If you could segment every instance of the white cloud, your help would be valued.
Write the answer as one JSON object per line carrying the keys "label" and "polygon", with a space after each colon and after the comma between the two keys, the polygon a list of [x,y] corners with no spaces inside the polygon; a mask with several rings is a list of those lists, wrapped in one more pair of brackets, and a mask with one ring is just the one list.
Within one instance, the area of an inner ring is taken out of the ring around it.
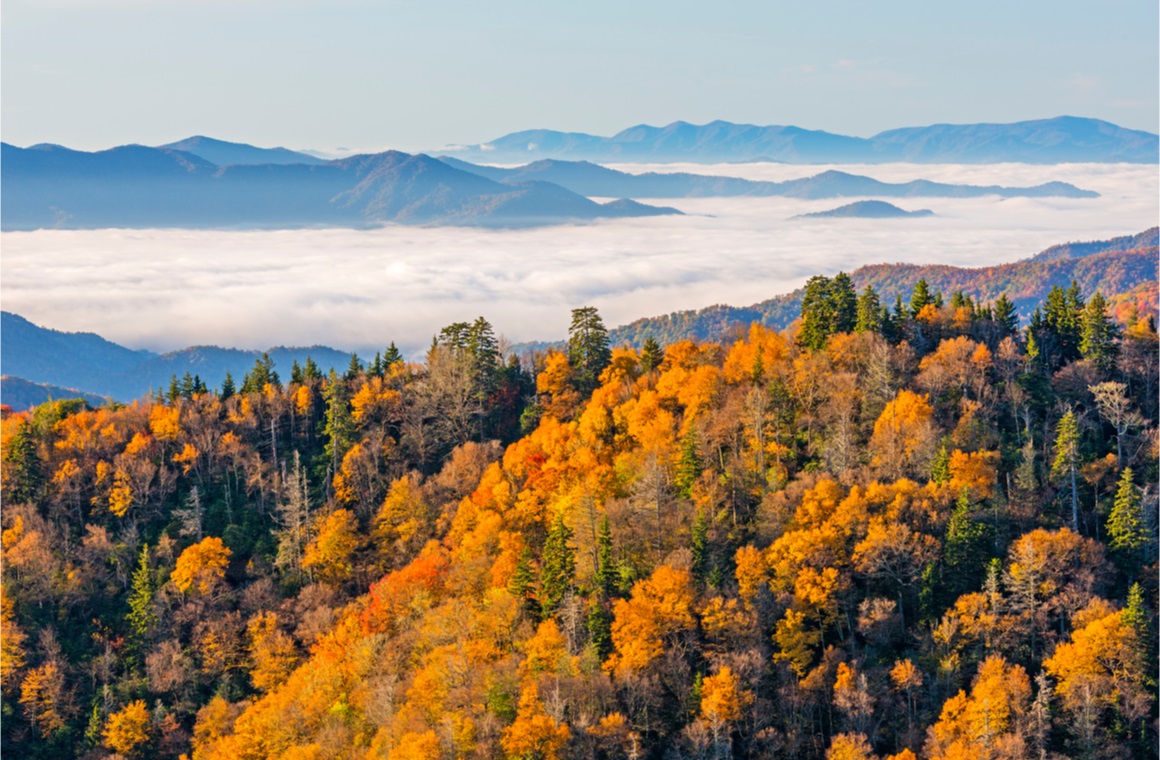
{"label": "white cloud", "polygon": [[[906,199],[892,201],[906,209],[931,208],[938,216],[929,219],[788,221],[792,215],[839,206],[848,200],[804,201],[783,198],[695,199],[658,201],[681,208],[688,216],[619,220],[587,225],[504,231],[457,228],[389,227],[377,230],[228,231],[126,230],[12,232],[1,235],[0,298],[5,308],[53,329],[92,331],[127,345],[163,349],[208,343],[253,348],[282,344],[323,344],[372,352],[393,340],[419,353],[442,325],[483,315],[511,340],[557,339],[566,333],[571,307],[596,304],[611,327],[641,317],[721,303],[747,305],[800,286],[811,274],[850,270],[867,263],[910,261],[979,266],[1021,259],[1057,242],[1102,238],[1137,232],[1157,223],[1155,167],[1134,165],[984,166],[900,165],[838,167],[892,181],[919,178],[980,184],[1033,184],[1057,179],[1102,192],[1101,199]],[[709,166],[622,167],[780,179],[811,175],[829,167],[754,164]]]}

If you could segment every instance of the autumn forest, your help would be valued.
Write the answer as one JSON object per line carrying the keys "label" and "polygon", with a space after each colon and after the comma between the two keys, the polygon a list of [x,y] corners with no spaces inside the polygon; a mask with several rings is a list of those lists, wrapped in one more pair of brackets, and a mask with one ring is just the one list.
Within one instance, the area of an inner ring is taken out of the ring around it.
{"label": "autumn forest", "polygon": [[715,342],[613,346],[596,308],[575,309],[566,345],[529,355],[506,355],[485,318],[443,327],[422,362],[407,362],[393,346],[341,373],[259,360],[247,375],[214,388],[189,375],[128,406],[60,399],[3,419],[2,739],[13,757],[248,759],[659,758],[955,759],[1154,758],[1157,754],[1157,626],[1158,336],[1152,315],[1114,314],[1104,294],[1057,287],[1023,319],[1005,295],[986,303],[919,285],[891,303],[842,274],[809,280],[798,319],[786,332],[737,325]]}

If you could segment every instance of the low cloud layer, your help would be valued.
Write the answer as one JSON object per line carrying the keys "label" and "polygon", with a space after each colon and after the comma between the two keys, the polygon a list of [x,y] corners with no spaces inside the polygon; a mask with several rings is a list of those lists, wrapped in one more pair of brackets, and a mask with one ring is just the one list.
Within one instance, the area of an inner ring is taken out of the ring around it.
{"label": "low cloud layer", "polygon": [[[556,339],[565,335],[572,307],[596,304],[610,327],[641,317],[723,303],[746,305],[798,287],[811,275],[853,269],[863,264],[900,261],[982,266],[1021,259],[1055,243],[1127,235],[1157,224],[1156,198],[1160,193],[1154,167],[1133,165],[995,166],[920,166],[900,165],[834,167],[892,182],[919,178],[977,184],[1028,185],[1059,179],[1103,194],[1100,199],[891,199],[904,209],[930,208],[937,216],[921,219],[788,221],[793,215],[829,209],[855,199],[804,201],[786,198],[665,200],[688,216],[608,221],[589,225],[508,231],[447,228],[389,227],[377,230],[237,231],[130,230],[12,232],[2,234],[0,297],[4,307],[52,329],[95,332],[127,346],[165,350],[203,343],[250,348],[319,343],[371,353],[392,340],[412,353],[421,352],[442,325],[483,315],[509,340]],[[829,167],[753,164],[708,166],[618,167],[630,171],[685,171],[778,180],[810,175]]]}

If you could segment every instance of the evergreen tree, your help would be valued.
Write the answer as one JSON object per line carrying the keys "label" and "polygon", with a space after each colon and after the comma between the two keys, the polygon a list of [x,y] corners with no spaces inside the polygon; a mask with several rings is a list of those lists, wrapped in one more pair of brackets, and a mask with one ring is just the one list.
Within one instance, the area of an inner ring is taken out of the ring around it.
{"label": "evergreen tree", "polygon": [[590,603],[586,622],[590,641],[601,662],[613,651],[611,628],[613,617],[604,604],[599,599],[595,599]]}
{"label": "evergreen tree", "polygon": [[602,595],[606,598],[612,596],[616,589],[618,578],[618,571],[613,560],[613,551],[611,531],[607,515],[603,515],[599,525],[597,537],[597,584]]}
{"label": "evergreen tree", "polygon": [[337,473],[343,458],[354,442],[354,434],[355,430],[350,408],[347,388],[332,368],[327,383],[322,392],[323,397],[327,403],[324,432],[328,439],[325,448],[326,457],[331,475]]}
{"label": "evergreen tree", "polygon": [[139,655],[143,653],[150,634],[158,619],[153,607],[153,602],[156,591],[154,575],[149,562],[149,546],[144,544],[139,555],[138,566],[132,577],[127,620],[129,624],[134,648]]}
{"label": "evergreen tree", "polygon": [[1000,338],[1012,337],[1016,334],[1018,326],[1018,315],[1014,304],[1004,292],[994,304],[992,314],[992,318],[1001,331]]}
{"label": "evergreen tree", "polygon": [[384,374],[383,369],[381,353],[377,351],[368,370],[368,376],[382,378]]}
{"label": "evergreen tree", "polygon": [[675,475],[674,482],[681,496],[687,499],[692,498],[692,487],[701,474],[702,470],[702,465],[699,454],[699,438],[696,427],[692,426],[682,439],[680,452]]}
{"label": "evergreen tree", "polygon": [[302,382],[307,384],[313,381],[321,380],[323,376],[320,368],[308,354],[304,363],[302,370]]}
{"label": "evergreen tree", "polygon": [[599,385],[599,375],[611,361],[608,333],[595,307],[583,307],[572,310],[572,322],[569,330],[568,359],[573,371],[577,391],[586,396]]}
{"label": "evergreen tree", "polygon": [[944,439],[931,465],[930,480],[937,484],[946,484],[950,479],[950,453],[946,442]]}
{"label": "evergreen tree", "polygon": [[175,403],[178,398],[182,395],[180,385],[176,374],[172,374],[171,378],[165,397],[166,401],[171,405]]}
{"label": "evergreen tree", "polygon": [[833,316],[830,334],[853,332],[856,326],[858,309],[858,299],[850,276],[844,272],[839,272],[831,282],[829,290]]}
{"label": "evergreen tree", "polygon": [[403,362],[404,358],[394,342],[392,341],[386,350],[383,355],[383,364],[384,370],[388,369],[394,364]]}
{"label": "evergreen tree", "polygon": [[548,616],[555,612],[564,598],[573,588],[575,569],[574,551],[568,543],[572,537],[572,532],[564,523],[562,515],[557,515],[549,529],[544,545],[540,578],[540,603],[543,614]]}
{"label": "evergreen tree", "polygon": [[345,380],[350,381],[356,380],[363,371],[363,365],[356,352],[352,352],[349,364],[344,377]]}
{"label": "evergreen tree", "polygon": [[228,370],[223,381],[219,398],[224,401],[236,394],[236,389],[234,380],[231,373]]}
{"label": "evergreen tree", "polygon": [[1101,371],[1108,372],[1114,369],[1119,349],[1117,341],[1119,331],[1117,326],[1107,314],[1107,302],[1098,291],[1090,299],[1083,313],[1079,350],[1083,358],[1091,362]]}
{"label": "evergreen tree", "polygon": [[660,367],[664,360],[665,352],[653,337],[649,336],[643,344],[640,361],[643,372],[648,373],[653,371]]}
{"label": "evergreen tree", "polygon": [[868,284],[858,298],[856,320],[854,328],[855,332],[882,332],[883,316],[882,306],[877,293]]}
{"label": "evergreen tree", "polygon": [[508,583],[508,590],[515,598],[521,602],[521,606],[525,613],[534,619],[538,619],[540,612],[539,607],[532,592],[533,578],[532,563],[533,559],[530,550],[525,546],[522,551],[520,557]]}
{"label": "evergreen tree", "polygon": [[1077,474],[1080,458],[1080,435],[1077,419],[1070,409],[1058,422],[1055,444],[1055,458],[1052,465],[1052,474],[1057,477],[1069,477],[1070,481],[1073,524],[1073,530],[1079,533],[1079,518]]}
{"label": "evergreen tree", "polygon": [[1048,294],[1044,307],[1041,327],[1035,331],[1040,350],[1044,353],[1047,366],[1051,369],[1074,361],[1080,358],[1081,325],[1083,312],[1085,307],[1077,285],[1074,280],[1066,291],[1058,286],[1054,286]]}
{"label": "evergreen tree", "polygon": [[1110,548],[1126,557],[1137,557],[1145,545],[1148,537],[1145,522],[1141,494],[1133,480],[1134,474],[1132,468],[1124,468],[1119,479],[1112,510],[1108,517],[1107,528]]}
{"label": "evergreen tree", "polygon": [[17,429],[10,440],[4,455],[5,469],[4,487],[5,492],[4,504],[31,503],[36,502],[44,481],[34,435],[29,422],[25,421]]}
{"label": "evergreen tree", "polygon": [[291,384],[301,384],[303,380],[302,371],[301,367],[296,359],[294,359],[291,366],[290,379]]}
{"label": "evergreen tree", "polygon": [[909,316],[915,319],[925,306],[934,304],[935,300],[930,291],[928,282],[924,278],[917,281],[912,293],[909,306]]}
{"label": "evergreen tree", "polygon": [[704,582],[708,568],[708,541],[709,521],[702,510],[698,510],[691,529],[692,572],[695,579],[700,582]]}
{"label": "evergreen tree", "polygon": [[971,504],[965,489],[958,499],[947,526],[944,543],[943,560],[946,595],[943,600],[948,606],[961,595],[976,589],[988,562],[989,554],[988,548],[991,542],[990,531],[987,525],[971,516]]}
{"label": "evergreen tree", "polygon": [[277,373],[274,369],[274,362],[267,353],[263,353],[262,357],[256,361],[254,367],[244,376],[241,393],[262,393],[268,383],[276,389],[281,390],[281,384]]}

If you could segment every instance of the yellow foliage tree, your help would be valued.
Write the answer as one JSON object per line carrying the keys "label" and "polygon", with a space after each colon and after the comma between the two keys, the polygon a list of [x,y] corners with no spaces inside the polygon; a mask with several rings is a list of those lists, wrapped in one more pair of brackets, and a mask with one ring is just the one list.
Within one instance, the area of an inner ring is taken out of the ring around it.
{"label": "yellow foliage tree", "polygon": [[186,593],[192,589],[203,595],[209,594],[216,585],[223,580],[232,553],[218,537],[207,537],[200,542],[185,549],[178,558],[171,579],[180,592]]}
{"label": "yellow foliage tree", "polygon": [[995,655],[987,658],[980,666],[969,695],[964,690],[945,702],[937,723],[929,729],[924,753],[932,760],[945,760],[992,755],[997,746],[1009,747],[1021,743],[1022,737],[1015,732],[1020,719],[1028,710],[1031,694],[1030,681],[1022,666],[1011,666],[1000,656]]}
{"label": "yellow foliage tree", "polygon": [[872,464],[896,479],[904,474],[923,471],[931,455],[934,441],[934,430],[932,422],[933,410],[926,395],[920,395],[903,388],[885,407],[875,423],[870,445],[873,455]]}
{"label": "yellow foliage tree", "polygon": [[251,666],[250,676],[254,687],[263,692],[268,691],[284,681],[297,663],[297,655],[293,640],[280,628],[277,614],[269,610],[257,613],[249,622],[247,628]]}
{"label": "yellow foliage tree", "polygon": [[317,523],[315,536],[306,546],[302,561],[303,568],[316,573],[320,580],[336,585],[347,579],[352,571],[352,556],[360,543],[357,518],[349,510],[339,509],[320,517]]}
{"label": "yellow foliage tree", "polygon": [[732,723],[740,720],[743,710],[753,702],[754,698],[752,692],[741,688],[739,679],[728,666],[722,666],[717,673],[704,679],[701,692],[701,713],[703,718],[712,725],[719,723]]}
{"label": "yellow foliage tree", "polygon": [[557,760],[572,734],[566,724],[557,721],[547,714],[539,697],[538,688],[534,682],[529,682],[521,691],[516,720],[502,734],[501,745],[509,757],[531,760]]}
{"label": "yellow foliage tree", "polygon": [[150,740],[151,724],[148,710],[143,700],[137,700],[128,704],[121,710],[110,715],[104,731],[105,746],[123,755],[132,755]]}
{"label": "yellow foliage tree", "polygon": [[614,606],[614,620],[612,626],[612,639],[617,652],[610,656],[604,667],[607,671],[622,675],[645,668],[664,651],[664,636],[691,628],[696,624],[691,609],[693,601],[692,577],[688,571],[663,565],[656,569],[650,578],[637,582],[634,586],[629,600],[618,599]]}

